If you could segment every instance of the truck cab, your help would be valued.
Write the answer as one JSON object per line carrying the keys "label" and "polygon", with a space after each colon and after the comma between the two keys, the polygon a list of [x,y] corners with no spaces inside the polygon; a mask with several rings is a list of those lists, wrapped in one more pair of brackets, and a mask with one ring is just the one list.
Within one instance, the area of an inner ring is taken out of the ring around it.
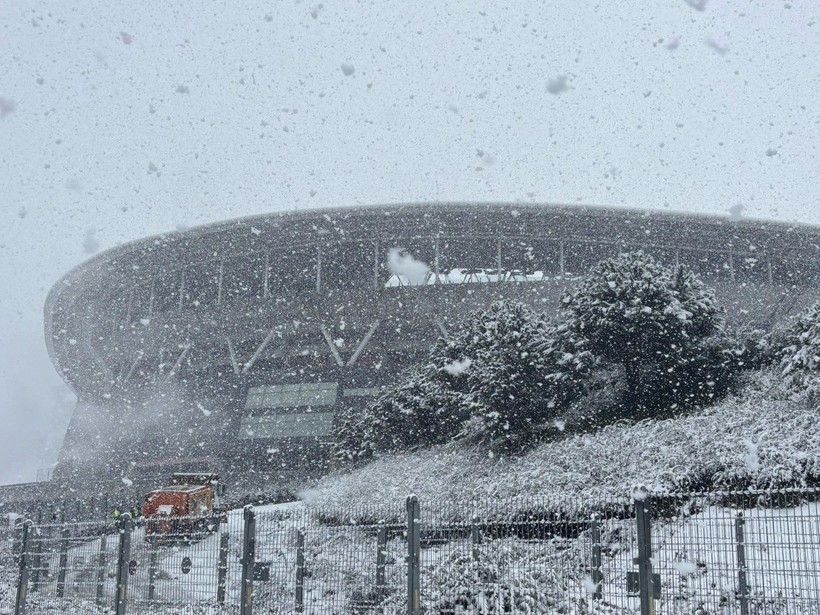
{"label": "truck cab", "polygon": [[219,501],[220,491],[218,474],[178,473],[171,476],[171,486],[154,490],[146,494],[142,507],[142,513],[146,527],[146,537],[161,535],[167,537],[190,537],[195,534],[203,533],[220,521],[218,514],[220,510]]}

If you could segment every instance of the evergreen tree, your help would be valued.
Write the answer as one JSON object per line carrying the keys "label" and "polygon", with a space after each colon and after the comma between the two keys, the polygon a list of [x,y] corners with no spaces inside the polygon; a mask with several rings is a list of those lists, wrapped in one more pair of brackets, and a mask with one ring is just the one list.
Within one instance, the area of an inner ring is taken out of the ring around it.
{"label": "evergreen tree", "polygon": [[439,338],[431,349],[426,362],[405,374],[396,385],[386,390],[362,414],[342,419],[337,430],[336,454],[340,459],[351,460],[367,458],[377,451],[393,451],[445,442],[460,435],[495,442],[521,442],[532,436],[546,422],[550,422],[570,403],[581,395],[591,362],[590,354],[568,328],[551,323],[520,302],[499,300],[486,310],[477,311],[469,317],[460,331],[447,338]]}
{"label": "evergreen tree", "polygon": [[626,382],[626,405],[630,410],[680,404],[713,398],[717,390],[727,386],[731,369],[731,350],[720,340],[723,333],[723,315],[716,302],[713,290],[709,289],[686,266],[666,267],[644,252],[639,251],[604,260],[597,264],[575,289],[562,297],[562,312],[568,328],[577,336],[587,340],[589,350],[604,362],[621,365]]}
{"label": "evergreen tree", "polygon": [[588,368],[590,354],[571,341],[569,330],[553,324],[522,303],[515,301],[498,301],[487,310],[473,314],[467,324],[459,345],[472,362],[471,367],[466,373],[466,385],[472,400],[471,413],[476,434],[490,441],[507,440],[525,440],[546,422],[550,422],[573,400],[581,395]]}
{"label": "evergreen tree", "polygon": [[799,315],[785,333],[785,339],[781,341],[782,347],[779,352],[781,368],[789,386],[801,393],[809,393],[816,394],[820,387],[820,302],[817,302]]}

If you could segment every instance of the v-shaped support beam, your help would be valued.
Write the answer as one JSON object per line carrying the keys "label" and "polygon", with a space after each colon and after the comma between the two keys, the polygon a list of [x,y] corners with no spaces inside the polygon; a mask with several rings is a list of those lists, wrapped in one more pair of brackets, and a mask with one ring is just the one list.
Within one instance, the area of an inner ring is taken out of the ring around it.
{"label": "v-shaped support beam", "polygon": [[354,365],[370,341],[380,323],[378,320],[372,324],[367,332],[357,346],[352,354],[346,362],[345,362],[326,327],[323,323],[320,328],[323,336],[338,367],[346,366],[350,366]]}
{"label": "v-shaped support beam", "polygon": [[277,329],[273,328],[268,334],[261,343],[248,362],[243,366],[241,370],[241,374],[246,374],[253,366],[256,361],[268,345],[275,334]]}
{"label": "v-shaped support beam", "polygon": [[240,375],[240,369],[239,364],[237,361],[235,350],[232,342],[230,338],[226,338],[227,346],[228,346],[229,356],[233,370],[236,375]]}
{"label": "v-shaped support beam", "polygon": [[348,361],[346,366],[351,366],[355,364],[361,354],[367,346],[380,323],[378,320],[373,323],[361,341]]}
{"label": "v-shaped support beam", "polygon": [[183,346],[182,352],[180,354],[175,363],[164,380],[169,381],[180,366],[190,350],[193,345],[189,342]]}
{"label": "v-shaped support beam", "polygon": [[324,324],[322,324],[320,328],[326,342],[333,356],[336,363],[339,367],[343,366],[344,364],[337,347]]}

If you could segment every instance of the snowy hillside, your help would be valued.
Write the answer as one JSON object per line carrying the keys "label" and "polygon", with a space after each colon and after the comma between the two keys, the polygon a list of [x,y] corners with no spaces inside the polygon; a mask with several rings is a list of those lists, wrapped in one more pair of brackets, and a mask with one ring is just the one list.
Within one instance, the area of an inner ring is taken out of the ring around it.
{"label": "snowy hillside", "polygon": [[820,477],[820,435],[817,431],[818,410],[804,401],[791,399],[788,392],[777,384],[778,377],[773,371],[752,372],[744,391],[704,410],[671,419],[612,424],[592,433],[574,435],[539,445],[523,456],[499,456],[480,446],[465,446],[457,442],[408,453],[382,456],[356,470],[327,477],[305,496],[316,506],[337,506],[350,502],[373,503],[401,499],[408,493],[416,493],[422,501],[461,501],[545,497],[553,500],[583,492],[585,501],[604,500],[626,495],[634,484],[644,484],[653,491],[773,489],[818,484]]}

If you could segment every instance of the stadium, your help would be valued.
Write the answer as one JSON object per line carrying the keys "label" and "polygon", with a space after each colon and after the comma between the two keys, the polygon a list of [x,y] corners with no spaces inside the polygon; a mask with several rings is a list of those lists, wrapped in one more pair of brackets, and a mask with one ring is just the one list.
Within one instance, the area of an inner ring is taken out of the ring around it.
{"label": "stadium", "polygon": [[557,205],[452,203],[353,207],[266,214],[153,237],[109,249],[68,273],[52,288],[45,306],[45,338],[53,364],[79,398],[52,481],[81,490],[112,480],[151,489],[175,471],[217,471],[232,490],[304,484],[332,468],[328,452],[334,421],[344,413],[358,411],[470,312],[500,298],[516,298],[549,313],[556,311],[560,294],[600,259],[640,248],[666,263],[685,263],[714,288],[732,323],[766,327],[816,300],[820,276],[820,229],[790,224],[632,210]]}

